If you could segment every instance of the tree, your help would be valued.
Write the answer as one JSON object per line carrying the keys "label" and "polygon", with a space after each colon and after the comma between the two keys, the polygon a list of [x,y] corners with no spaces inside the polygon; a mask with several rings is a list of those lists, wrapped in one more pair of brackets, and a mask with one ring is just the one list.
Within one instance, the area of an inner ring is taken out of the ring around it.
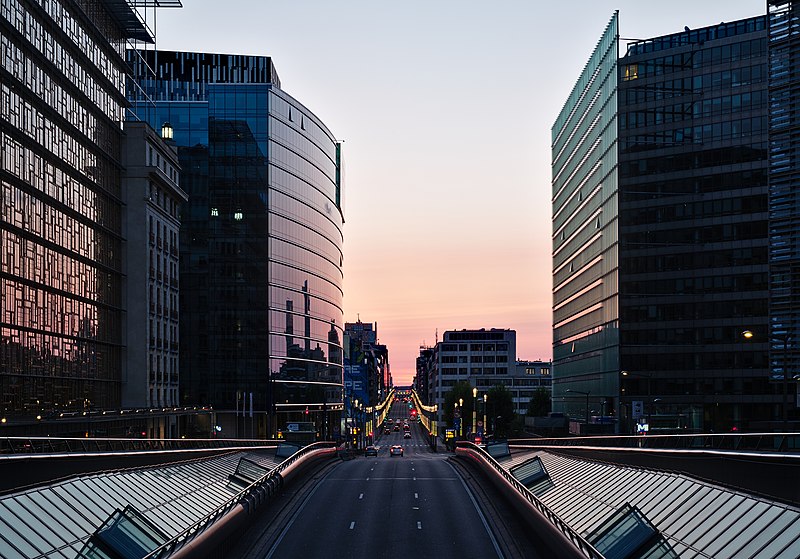
{"label": "tree", "polygon": [[527,416],[536,416],[540,417],[545,416],[551,411],[551,398],[550,393],[547,389],[540,387],[534,392],[529,401],[527,409]]}
{"label": "tree", "polygon": [[473,409],[473,404],[472,385],[467,381],[459,381],[454,385],[450,391],[445,394],[444,401],[443,419],[448,426],[454,425],[454,412],[460,399],[463,399],[463,406],[460,406],[461,416],[464,428],[464,435],[471,427],[471,421]]}
{"label": "tree", "polygon": [[488,391],[487,412],[487,420],[493,427],[493,431],[495,438],[503,438],[507,437],[509,432],[507,427],[515,417],[513,398],[511,392],[506,389],[504,385],[497,384]]}

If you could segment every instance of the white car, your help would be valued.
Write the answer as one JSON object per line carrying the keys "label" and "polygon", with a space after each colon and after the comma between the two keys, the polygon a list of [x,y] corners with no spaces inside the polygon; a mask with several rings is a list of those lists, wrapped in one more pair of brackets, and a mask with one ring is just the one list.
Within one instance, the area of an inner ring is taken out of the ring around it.
{"label": "white car", "polygon": [[398,456],[403,457],[404,453],[404,448],[400,445],[392,445],[390,448],[390,455],[393,456]]}

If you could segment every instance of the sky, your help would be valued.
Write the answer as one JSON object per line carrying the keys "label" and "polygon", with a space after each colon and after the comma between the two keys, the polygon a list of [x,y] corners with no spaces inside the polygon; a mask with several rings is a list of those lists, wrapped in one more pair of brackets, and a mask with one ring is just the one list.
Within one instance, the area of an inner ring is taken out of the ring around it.
{"label": "sky", "polygon": [[183,8],[158,10],[155,22],[158,49],[272,56],[283,89],[315,113],[344,144],[345,172],[345,320],[377,323],[379,342],[387,346],[394,385],[411,384],[420,346],[432,346],[446,329],[498,328],[516,330],[518,359],[552,359],[550,129],[615,9],[620,11],[620,34],[623,39],[642,39],[763,14],[766,0],[577,0],[567,3],[532,0],[407,0],[399,3],[376,0],[183,0]]}

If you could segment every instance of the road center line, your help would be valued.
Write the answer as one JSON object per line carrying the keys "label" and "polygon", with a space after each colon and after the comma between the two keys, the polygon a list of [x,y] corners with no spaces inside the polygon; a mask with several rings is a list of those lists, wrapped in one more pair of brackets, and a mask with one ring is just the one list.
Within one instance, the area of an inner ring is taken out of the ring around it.
{"label": "road center line", "polygon": [[422,526],[421,521],[418,521],[417,524],[417,529],[420,530],[422,529]]}
{"label": "road center line", "polygon": [[354,522],[356,521],[352,521],[350,525],[350,530],[353,530],[356,523]]}
{"label": "road center line", "polygon": [[418,499],[418,493],[415,493],[414,495],[415,499]]}
{"label": "road center line", "polygon": [[363,499],[363,494],[362,492],[359,496],[359,500]]}

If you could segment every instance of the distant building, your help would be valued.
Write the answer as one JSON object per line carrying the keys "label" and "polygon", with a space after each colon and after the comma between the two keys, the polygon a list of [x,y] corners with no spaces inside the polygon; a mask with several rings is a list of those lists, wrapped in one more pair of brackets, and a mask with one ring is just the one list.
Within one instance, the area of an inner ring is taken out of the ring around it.
{"label": "distant building", "polygon": [[438,405],[438,420],[442,420],[445,394],[458,382],[467,381],[475,385],[479,380],[486,387],[502,384],[516,372],[516,334],[515,330],[497,329],[448,331],[444,332],[442,341],[436,344],[427,374],[429,391],[430,405]]}
{"label": "distant building", "polygon": [[142,88],[128,91],[133,112],[156,128],[171,122],[182,171],[179,182],[189,198],[182,208],[180,244],[180,357],[181,403],[213,406],[218,425],[227,436],[270,437],[289,420],[315,421],[319,430],[337,424],[343,406],[343,251],[342,170],[340,144],[317,116],[283,90],[270,57],[187,52],[128,50],[128,61]]}
{"label": "distant building", "polygon": [[125,298],[126,302],[125,333],[126,358],[122,386],[122,406],[126,408],[155,408],[179,406],[179,250],[180,206],[189,199],[179,186],[180,168],[176,151],[169,145],[145,122],[125,122],[125,137],[123,159],[126,170],[122,196],[126,206],[122,224],[127,239],[125,254]]}
{"label": "distant building", "polygon": [[[552,361],[517,361],[514,375],[503,385],[511,392],[514,403],[515,413],[522,415],[526,415],[528,411],[528,405],[538,390],[543,390],[547,393],[548,399],[552,399]],[[477,379],[477,385],[480,391],[482,385],[491,379]]]}
{"label": "distant building", "polygon": [[345,330],[346,340],[350,340],[345,346],[350,349],[345,355],[345,397],[358,398],[367,406],[375,406],[385,400],[391,387],[391,378],[387,346],[378,343],[377,330],[377,323],[364,323],[359,320],[354,323],[345,323]]}
{"label": "distant building", "polygon": [[[554,408],[582,421],[593,408],[617,416],[620,432],[632,432],[635,422],[656,414],[682,428],[722,431],[762,427],[782,416],[781,385],[773,382],[798,355],[786,339],[797,339],[798,308],[790,295],[796,251],[788,250],[798,206],[791,188],[797,172],[789,143],[780,143],[783,157],[776,152],[775,132],[787,133],[784,121],[796,108],[769,115],[770,100],[780,86],[788,96],[797,93],[785,79],[779,84],[769,68],[785,77],[777,64],[768,65],[768,23],[764,15],[629,43],[620,58],[618,17],[615,13],[552,129],[553,192]],[[785,50],[783,68],[796,74],[796,65]],[[796,34],[786,33],[781,39],[797,48]],[[757,333],[750,343],[741,334],[747,330]],[[788,109],[790,97],[779,96]]]}

